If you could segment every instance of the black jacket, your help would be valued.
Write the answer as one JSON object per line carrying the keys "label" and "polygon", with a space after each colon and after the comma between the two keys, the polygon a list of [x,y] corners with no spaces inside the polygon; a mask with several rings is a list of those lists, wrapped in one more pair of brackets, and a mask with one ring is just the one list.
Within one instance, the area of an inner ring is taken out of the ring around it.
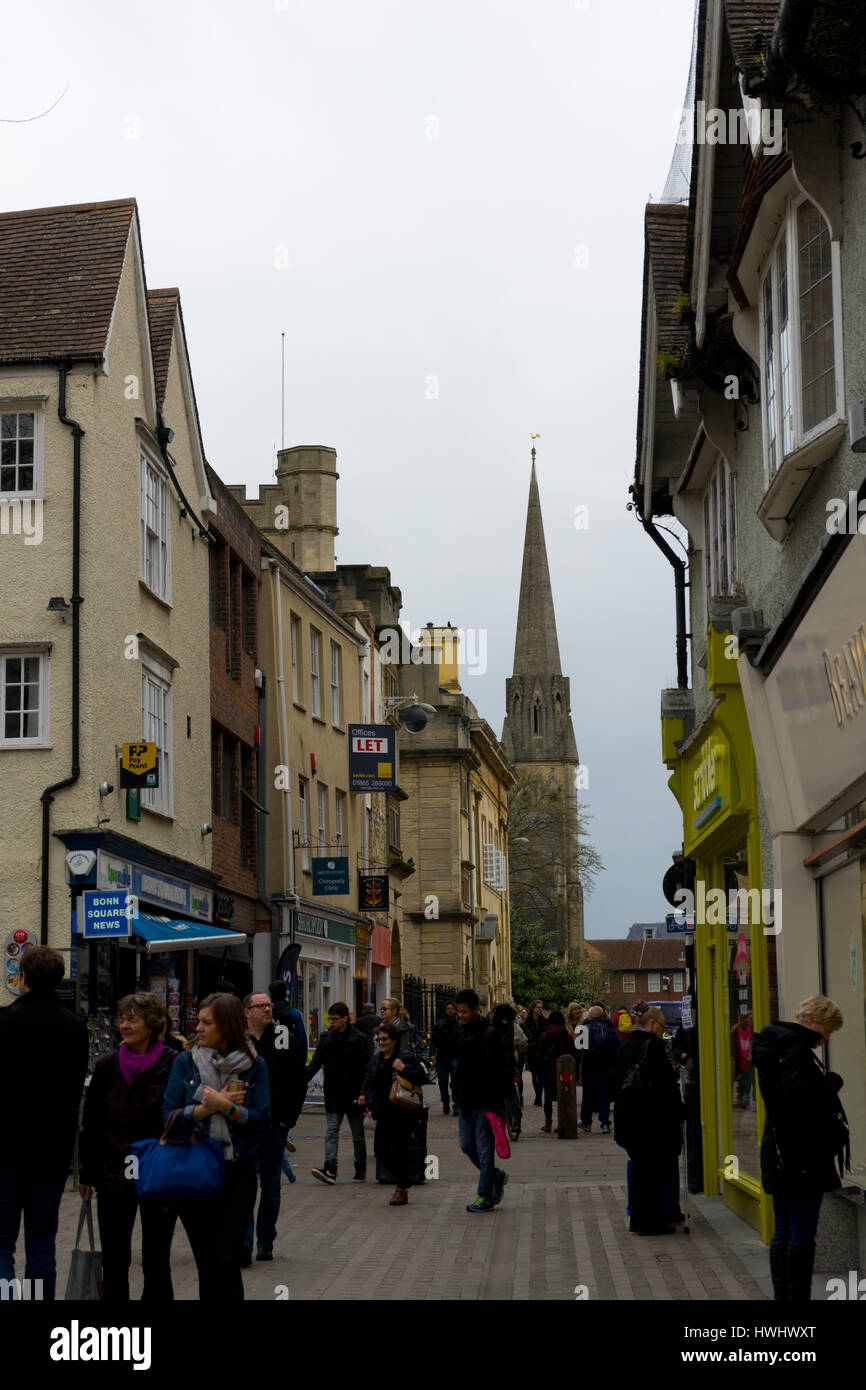
{"label": "black jacket", "polygon": [[844,1128],[835,1117],[843,1112],[838,1094],[843,1080],[835,1073],[827,1073],[814,1052],[815,1031],[797,1023],[779,1022],[765,1026],[753,1041],[752,1055],[767,1112],[761,1147],[761,1183],[768,1194],[810,1190],[829,1191],[841,1186],[834,1162],[844,1144]]}
{"label": "black jacket", "polygon": [[[662,1161],[679,1155],[682,1141],[682,1124],[686,1112],[681,1097],[676,1075],[669,1059],[664,1042],[652,1032],[634,1029],[614,1057],[614,1074],[616,1086],[614,1110],[614,1136],[616,1144],[626,1149],[632,1159]],[[635,1063],[640,1063],[640,1085],[623,1088],[623,1084]]]}
{"label": "black jacket", "polygon": [[354,1026],[356,1030],[368,1040],[368,1049],[372,1051],[374,1043],[374,1036],[380,1025],[381,1019],[374,1013],[367,1013],[358,1018]]}
{"label": "black jacket", "polygon": [[277,1025],[272,1022],[266,1026],[261,1037],[253,1040],[257,1052],[267,1065],[270,1089],[270,1118],[272,1127],[282,1124],[291,1129],[297,1123],[306,1093],[305,1060],[296,1037],[288,1025],[278,1025],[286,1031],[277,1034]]}
{"label": "black jacket", "polygon": [[457,1056],[457,1037],[459,1026],[459,1022],[456,1017],[450,1017],[446,1015],[435,1024],[431,1036],[431,1049],[435,1057],[437,1066],[445,1066],[451,1063]]}
{"label": "black jacket", "polygon": [[467,1112],[479,1109],[501,1115],[504,1111],[507,1082],[509,1074],[509,1060],[502,1035],[495,1029],[489,1026],[482,1017],[459,1028],[457,1042],[457,1064],[453,1085],[454,1098],[460,1110]]}
{"label": "black jacket", "polygon": [[587,1030],[587,1047],[582,1050],[582,1060],[583,1076],[586,1080],[603,1080],[610,1077],[613,1070],[614,1062],[621,1045],[619,1035],[611,1019],[607,1015],[585,1020]]}
{"label": "black jacket", "polygon": [[103,1191],[127,1191],[129,1180],[124,1174],[132,1142],[161,1136],[164,1126],[162,1114],[163,1098],[168,1079],[178,1054],[174,1049],[165,1045],[154,1066],[134,1078],[129,1086],[120,1069],[117,1050],[105,1055],[96,1062],[87,1090],[79,1144],[80,1182],[94,1186]]}
{"label": "black jacket", "polygon": [[366,1106],[378,1122],[406,1116],[411,1123],[413,1112],[391,1104],[389,1098],[395,1074],[392,1066],[393,1060],[400,1059],[405,1065],[401,1075],[407,1080],[420,1085],[428,1084],[429,1079],[421,1063],[410,1054],[396,1049],[387,1063],[381,1050],[370,1058],[360,1093],[364,1095]]}
{"label": "black jacket", "polygon": [[9,1079],[0,1126],[0,1170],[65,1176],[70,1162],[77,1127],[80,1102],[88,1063],[89,1047],[85,1021],[58,1002],[53,992],[26,992],[0,1011],[0,1053]]}
{"label": "black jacket", "polygon": [[540,1080],[555,1084],[557,1079],[557,1064],[560,1057],[566,1055],[576,1060],[577,1054],[574,1040],[564,1025],[549,1024],[538,1041],[537,1058],[537,1069]]}
{"label": "black jacket", "polygon": [[363,1093],[363,1083],[369,1053],[368,1040],[350,1024],[341,1034],[330,1028],[320,1036],[313,1058],[304,1071],[307,1084],[320,1069],[324,1069],[324,1094],[326,1111],[336,1112],[346,1110],[357,1103],[358,1096]]}

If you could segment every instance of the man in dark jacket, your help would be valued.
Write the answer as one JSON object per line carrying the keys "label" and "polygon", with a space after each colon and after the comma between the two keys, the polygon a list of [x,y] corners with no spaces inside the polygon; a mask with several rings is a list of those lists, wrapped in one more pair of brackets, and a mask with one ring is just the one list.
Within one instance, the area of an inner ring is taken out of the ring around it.
{"label": "man in dark jacket", "polygon": [[449,1095],[449,1080],[453,1091],[453,1081],[456,1067],[458,1024],[456,1005],[450,1000],[446,1002],[444,1016],[435,1025],[432,1031],[431,1048],[434,1056],[444,1115],[450,1114]]}
{"label": "man in dark jacket", "polygon": [[273,1020],[276,1025],[282,1023],[290,1028],[296,1038],[305,1062],[308,1050],[308,1040],[303,1018],[299,1010],[290,1005],[287,998],[288,992],[287,983],[283,980],[274,980],[269,986],[268,990],[273,1006]]}
{"label": "man in dark jacket", "polygon": [[[249,994],[244,1001],[248,1030],[258,1054],[267,1064],[270,1089],[270,1119],[269,1128],[260,1145],[257,1165],[260,1188],[258,1216],[255,1229],[258,1260],[272,1259],[280,1201],[282,1160],[290,1130],[297,1122],[306,1092],[305,1061],[296,1038],[287,1025],[272,1023],[272,1002],[265,992]],[[253,1237],[253,1213],[251,1213],[242,1263],[245,1267],[251,1262]]]}
{"label": "man in dark jacket", "polygon": [[355,1164],[354,1181],[365,1181],[367,1160],[362,1108],[356,1103],[362,1092],[369,1053],[367,1039],[349,1023],[349,1008],[344,1002],[337,1002],[329,1007],[329,1028],[320,1038],[312,1060],[306,1068],[305,1079],[307,1084],[320,1069],[324,1069],[324,1095],[327,1125],[325,1147],[325,1161],[321,1169],[312,1170],[314,1176],[330,1186],[336,1182],[340,1125],[344,1116],[348,1119],[353,1139]]}
{"label": "man in dark jacket", "polygon": [[612,1021],[605,1013],[603,1006],[595,1003],[588,1011],[585,1019],[587,1048],[581,1052],[582,1093],[580,1127],[584,1133],[591,1132],[593,1113],[598,1112],[601,1132],[610,1134],[610,1095],[614,1061],[621,1045],[619,1035]]}
{"label": "man in dark jacket", "polygon": [[761,1144],[761,1173],[763,1189],[774,1197],[775,1230],[770,1246],[770,1265],[775,1301],[798,1303],[810,1300],[816,1236],[823,1193],[840,1187],[840,1175],[849,1156],[847,1124],[839,1096],[843,1078],[825,1071],[814,1051],[843,1025],[839,1006],[824,996],[810,996],[799,1005],[793,1022],[779,1022],[765,1026],[754,1041],[751,1052],[767,1113]]}
{"label": "man in dark jacket", "polygon": [[464,989],[456,995],[456,1009],[460,1028],[457,1041],[457,1062],[453,1087],[455,1103],[458,1109],[460,1147],[480,1173],[475,1201],[467,1206],[467,1212],[491,1212],[500,1203],[508,1176],[506,1172],[495,1167],[494,1135],[486,1112],[502,1116],[505,1108],[506,1081],[509,1074],[508,1059],[500,1033],[482,1020],[479,996],[472,989]]}
{"label": "man in dark jacket", "polygon": [[375,1006],[372,1002],[368,1002],[363,1005],[362,1016],[356,1020],[354,1027],[367,1039],[369,1054],[373,1053],[375,1037],[380,1022]]}
{"label": "man in dark jacket", "polygon": [[674,1227],[668,1223],[665,1210],[665,1188],[681,1149],[683,1120],[685,1112],[675,1074],[664,1043],[665,1020],[661,1009],[650,1006],[639,1015],[628,1039],[619,1049],[614,1060],[615,1083],[614,1141],[627,1151],[632,1164],[630,1195],[630,1232],[641,1235],[674,1234]]}
{"label": "man in dark jacket", "polygon": [[46,1301],[55,1299],[56,1272],[55,1245],[60,1203],[74,1143],[80,1100],[89,1059],[86,1023],[58,1002],[55,992],[64,975],[64,957],[47,947],[34,947],[22,956],[20,995],[10,1006],[0,1009],[0,1052],[13,1079],[4,1098],[0,1155],[0,1279],[15,1279],[15,1249],[22,1213],[24,1221],[26,1255],[25,1280],[42,1280],[41,1297]]}

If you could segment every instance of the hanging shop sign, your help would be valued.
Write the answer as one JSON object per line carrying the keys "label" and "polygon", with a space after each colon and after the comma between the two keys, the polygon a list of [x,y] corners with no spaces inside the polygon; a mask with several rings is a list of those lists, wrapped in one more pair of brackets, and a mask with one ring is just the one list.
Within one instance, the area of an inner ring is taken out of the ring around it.
{"label": "hanging shop sign", "polygon": [[702,831],[710,821],[730,806],[730,781],[728,749],[725,744],[712,736],[707,738],[701,746],[697,762],[692,771],[693,809],[693,831]]}
{"label": "hanging shop sign", "polygon": [[388,911],[389,903],[389,876],[385,874],[378,874],[374,875],[359,873],[359,911]]}
{"label": "hanging shop sign", "polygon": [[338,896],[348,894],[350,890],[349,875],[349,856],[328,857],[312,857],[312,892],[314,896]]}
{"label": "hanging shop sign", "polygon": [[81,893],[83,911],[79,918],[84,939],[97,940],[123,937],[128,938],[130,934],[130,921],[135,904],[127,890],[107,891],[98,890]]}
{"label": "hanging shop sign", "polygon": [[11,993],[18,995],[20,984],[20,966],[23,955],[38,944],[36,934],[28,929],[18,928],[7,936],[4,945],[4,971],[6,988]]}
{"label": "hanging shop sign", "polygon": [[159,784],[159,764],[156,742],[138,742],[123,743],[120,772],[120,788],[157,788]]}
{"label": "hanging shop sign", "polygon": [[395,728],[391,725],[348,725],[349,772],[349,784],[352,791],[369,792],[394,790],[396,786],[395,775]]}
{"label": "hanging shop sign", "polygon": [[233,920],[234,908],[234,900],[233,896],[223,893],[216,893],[215,898],[215,920],[223,922],[230,922]]}

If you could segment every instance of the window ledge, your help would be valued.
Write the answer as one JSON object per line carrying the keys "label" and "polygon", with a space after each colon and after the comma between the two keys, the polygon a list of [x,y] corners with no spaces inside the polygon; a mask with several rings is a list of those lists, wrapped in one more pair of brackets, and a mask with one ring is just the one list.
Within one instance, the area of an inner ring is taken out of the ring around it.
{"label": "window ledge", "polygon": [[161,596],[149,586],[145,580],[139,578],[139,585],[141,589],[158,603],[170,611],[173,611],[174,606],[172,601]]}
{"label": "window ledge", "polygon": [[293,706],[302,713],[306,714],[306,707],[304,706],[296,700],[293,700]]}
{"label": "window ledge", "polygon": [[173,812],[165,811],[160,809],[147,806],[142,803],[141,808],[142,812],[147,812],[147,814],[158,817],[163,820],[168,821],[174,821],[175,817]]}
{"label": "window ledge", "polygon": [[327,727],[327,721],[319,715],[313,714],[312,713],[311,717],[313,721],[318,723],[322,725],[323,727]]}
{"label": "window ledge", "polygon": [[54,746],[48,743],[5,742],[0,744],[0,753],[8,751],[50,751]]}
{"label": "window ledge", "polygon": [[809,442],[786,456],[757,510],[757,516],[770,535],[780,543],[785,540],[791,528],[790,513],[815,471],[834,455],[846,433],[846,423],[844,419],[836,421]]}

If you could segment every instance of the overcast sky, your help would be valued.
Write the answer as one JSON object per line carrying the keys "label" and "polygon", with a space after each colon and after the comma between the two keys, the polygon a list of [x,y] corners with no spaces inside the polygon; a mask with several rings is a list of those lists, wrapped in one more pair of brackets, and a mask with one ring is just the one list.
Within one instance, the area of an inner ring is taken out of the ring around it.
{"label": "overcast sky", "polygon": [[[136,196],[149,287],[180,287],[207,456],[223,480],[256,490],[271,477],[280,434],[280,334],[286,334],[286,444],[329,444],[339,456],[337,561],[388,565],[413,627],[431,620],[486,631],[487,670],[462,679],[479,712],[501,733],[505,678],[511,671],[532,433],[538,433],[538,472],[564,672],[570,678],[577,747],[588,772],[592,838],[607,867],[586,909],[587,936],[622,936],[633,921],[659,920],[666,910],[659,883],[683,830],[660,758],[659,691],[675,682],[672,570],[624,508],[634,465],[645,202],[660,197],[675,142],[690,58],[694,0],[284,0],[150,0],[147,6],[33,0],[5,14],[1,117],[19,119],[40,113],[69,85],[59,105],[41,121],[0,125],[3,210]],[[587,529],[574,528],[579,506],[590,509]]]}

